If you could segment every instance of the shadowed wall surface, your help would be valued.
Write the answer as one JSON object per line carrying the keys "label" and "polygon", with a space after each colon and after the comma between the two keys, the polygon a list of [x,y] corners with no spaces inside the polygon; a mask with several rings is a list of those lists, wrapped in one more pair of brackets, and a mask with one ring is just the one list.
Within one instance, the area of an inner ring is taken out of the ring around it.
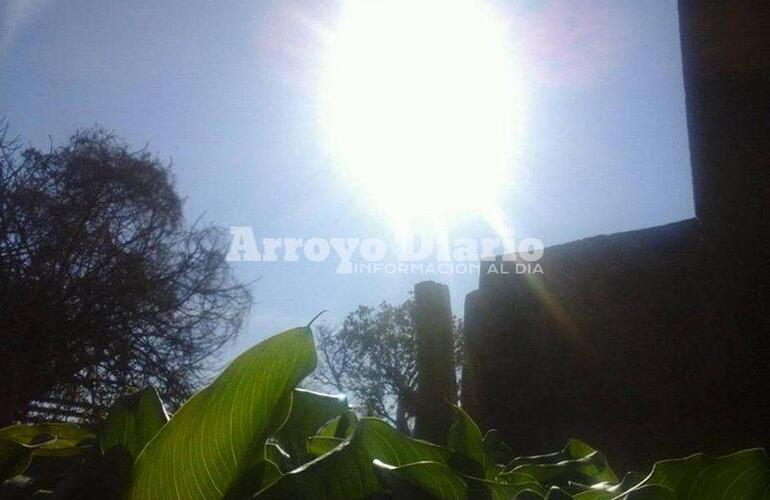
{"label": "shadowed wall surface", "polygon": [[[701,450],[720,452],[764,444],[766,415],[761,412],[763,364],[746,342],[723,291],[731,279],[730,264],[703,240],[698,222],[691,220],[660,227],[587,239],[547,249],[542,261],[543,275],[484,274],[479,290],[467,296],[465,321],[467,362],[463,379],[463,404],[486,428],[498,428],[517,452],[530,453],[559,448],[569,437],[579,437],[602,449],[621,469],[646,466],[659,457],[684,455]],[[513,271],[512,263],[496,262],[496,270]]]}
{"label": "shadowed wall surface", "polygon": [[620,469],[645,467],[661,457],[682,456],[696,451],[727,452],[743,447],[768,445],[770,417],[767,364],[770,355],[768,225],[764,215],[770,211],[770,12],[761,2],[680,0],[680,19],[697,219],[637,231],[590,238],[546,249],[542,262],[543,275],[516,275],[510,263],[501,265],[512,275],[482,273],[479,289],[466,297],[466,352],[462,396],[464,406],[486,427],[498,428],[517,452],[530,453],[561,446],[569,437],[581,437],[604,451]]}

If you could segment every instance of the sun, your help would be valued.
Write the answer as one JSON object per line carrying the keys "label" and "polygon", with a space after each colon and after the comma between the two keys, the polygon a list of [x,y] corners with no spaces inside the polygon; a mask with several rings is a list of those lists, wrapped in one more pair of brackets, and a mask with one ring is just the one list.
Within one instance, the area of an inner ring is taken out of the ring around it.
{"label": "sun", "polygon": [[400,229],[423,224],[445,227],[460,215],[498,213],[502,194],[511,181],[512,157],[516,147],[520,102],[508,33],[501,17],[483,0],[343,0],[339,22],[331,35],[322,78],[322,120],[328,144],[341,171],[367,199],[373,201]]}

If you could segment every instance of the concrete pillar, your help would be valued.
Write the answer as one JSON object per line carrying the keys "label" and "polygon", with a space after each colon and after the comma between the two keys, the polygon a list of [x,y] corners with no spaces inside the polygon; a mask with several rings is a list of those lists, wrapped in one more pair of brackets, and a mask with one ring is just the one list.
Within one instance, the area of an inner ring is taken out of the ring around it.
{"label": "concrete pillar", "polygon": [[487,416],[487,411],[483,400],[484,363],[485,349],[482,323],[484,315],[482,302],[483,298],[480,291],[477,290],[466,295],[465,303],[463,329],[464,343],[461,388],[461,401],[463,408],[476,422],[481,424]]}
{"label": "concrete pillar", "polygon": [[457,388],[455,374],[453,324],[448,286],[431,281],[426,281],[417,284],[414,289],[416,330],[418,383],[415,428],[415,436],[439,444],[445,444],[448,431],[454,420],[454,412],[451,406],[457,399]]}

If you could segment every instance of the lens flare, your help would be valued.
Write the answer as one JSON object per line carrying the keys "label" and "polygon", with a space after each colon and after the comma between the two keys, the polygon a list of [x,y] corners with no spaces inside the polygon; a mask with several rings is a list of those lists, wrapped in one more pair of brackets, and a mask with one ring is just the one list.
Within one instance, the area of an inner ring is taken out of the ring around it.
{"label": "lens flare", "polygon": [[501,195],[510,182],[520,104],[508,34],[502,19],[489,5],[480,0],[348,0],[343,3],[339,22],[331,36],[322,79],[322,117],[329,147],[343,174],[400,228],[421,224],[447,225],[457,216],[499,211]]}

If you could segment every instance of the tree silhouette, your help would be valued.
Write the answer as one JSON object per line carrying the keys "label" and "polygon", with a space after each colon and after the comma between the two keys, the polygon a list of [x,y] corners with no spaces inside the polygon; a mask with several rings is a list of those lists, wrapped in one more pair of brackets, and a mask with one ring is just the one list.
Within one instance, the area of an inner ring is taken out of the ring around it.
{"label": "tree silhouette", "polygon": [[24,416],[45,415],[54,403],[60,415],[91,419],[127,388],[152,384],[174,405],[185,399],[205,374],[204,360],[235,335],[252,300],[247,288],[235,281],[225,260],[227,241],[222,231],[214,226],[186,227],[182,213],[182,201],[175,191],[170,168],[145,151],[131,152],[122,141],[98,128],[75,133],[66,145],[45,152],[32,148],[21,150],[17,141],[7,140],[7,125],[0,129],[0,354],[0,425]]}
{"label": "tree silhouette", "polygon": [[[384,302],[375,308],[362,305],[347,315],[339,328],[326,323],[319,324],[315,328],[319,361],[318,366],[311,376],[312,385],[325,390],[333,389],[349,396],[353,405],[361,414],[377,416],[389,420],[402,432],[410,432],[416,407],[417,373],[414,311],[415,301],[411,298],[399,306]],[[462,353],[462,322],[454,318],[455,330],[455,364],[459,369]]]}

